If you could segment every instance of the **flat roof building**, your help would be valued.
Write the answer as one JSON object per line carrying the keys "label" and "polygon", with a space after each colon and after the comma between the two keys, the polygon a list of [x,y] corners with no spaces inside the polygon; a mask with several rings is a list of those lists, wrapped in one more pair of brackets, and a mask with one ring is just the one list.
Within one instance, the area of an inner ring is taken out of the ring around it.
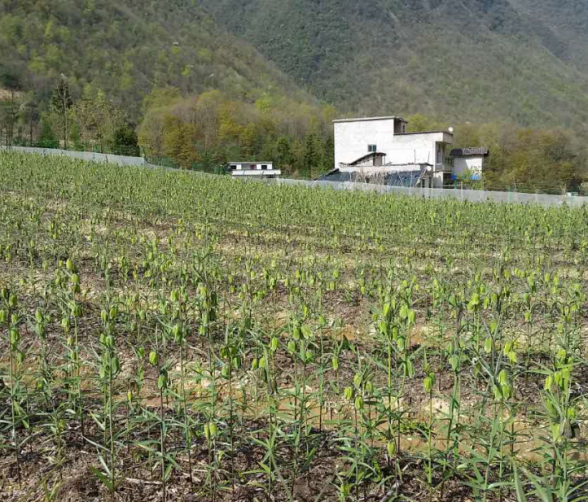
{"label": "flat roof building", "polygon": [[451,179],[452,168],[446,157],[446,146],[453,144],[453,134],[448,131],[435,131],[416,133],[407,133],[407,120],[396,116],[341,119],[334,121],[335,154],[335,169],[354,167],[365,169],[365,165],[358,166],[358,162],[364,164],[367,157],[372,153],[373,167],[391,168],[395,166],[397,171],[400,166],[410,166],[411,171],[426,171],[422,176],[412,177],[422,186],[442,187],[445,182]]}
{"label": "flat roof building", "polygon": [[272,162],[230,162],[227,169],[233,177],[258,177],[273,178],[281,176],[281,170],[275,169]]}

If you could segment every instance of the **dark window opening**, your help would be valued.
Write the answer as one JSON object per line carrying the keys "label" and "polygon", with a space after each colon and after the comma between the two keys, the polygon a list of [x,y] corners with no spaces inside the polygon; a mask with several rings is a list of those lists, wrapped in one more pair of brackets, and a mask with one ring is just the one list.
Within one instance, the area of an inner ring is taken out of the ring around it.
{"label": "dark window opening", "polygon": [[268,169],[268,165],[262,165],[261,168],[262,170],[266,170]]}
{"label": "dark window opening", "polygon": [[230,170],[236,170],[237,168],[237,166],[235,165],[230,165]]}
{"label": "dark window opening", "polygon": [[373,153],[377,152],[377,145],[368,145],[368,152]]}
{"label": "dark window opening", "polygon": [[255,164],[251,164],[250,167],[251,170],[255,170],[257,169],[257,165]]}

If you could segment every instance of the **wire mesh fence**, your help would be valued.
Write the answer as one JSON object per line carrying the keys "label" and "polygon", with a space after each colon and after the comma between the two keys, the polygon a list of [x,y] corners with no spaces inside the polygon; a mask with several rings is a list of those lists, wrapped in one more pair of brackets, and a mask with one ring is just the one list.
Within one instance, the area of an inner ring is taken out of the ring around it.
{"label": "wire mesh fence", "polygon": [[537,204],[545,206],[562,206],[579,207],[588,204],[588,197],[567,194],[557,195],[537,193],[526,193],[510,191],[497,191],[462,189],[421,188],[411,187],[392,186],[376,184],[345,182],[321,181],[311,181],[287,179],[268,179],[263,181],[270,184],[293,185],[340,190],[351,190],[372,191],[380,193],[390,193],[408,196],[435,199],[449,198],[472,202],[516,203],[529,204]]}
{"label": "wire mesh fence", "polygon": [[[261,182],[278,185],[303,186],[314,188],[341,190],[358,190],[434,199],[451,198],[471,202],[483,202],[506,203],[538,204],[545,206],[561,206],[580,207],[588,204],[588,197],[565,193],[560,195],[537,193],[527,193],[512,191],[492,191],[488,190],[424,188],[393,186],[378,184],[318,180],[314,181],[282,178],[264,178],[262,179],[245,179],[249,182]],[[140,166],[153,168],[174,169],[178,167],[172,164],[168,165],[160,159],[88,152],[54,149],[50,148],[20,147],[16,146],[8,147],[0,146],[0,149],[17,151],[23,153],[47,155],[67,156],[93,162],[106,162],[123,166]],[[207,174],[220,174],[218,167],[208,170],[204,169],[196,171]]]}
{"label": "wire mesh fence", "polygon": [[10,150],[24,153],[39,154],[45,156],[66,156],[83,160],[97,162],[104,162],[121,165],[132,165],[139,166],[147,164],[146,160],[142,157],[119,155],[81,151],[77,151],[49,148],[27,147],[12,146],[10,147],[0,147],[4,150]]}

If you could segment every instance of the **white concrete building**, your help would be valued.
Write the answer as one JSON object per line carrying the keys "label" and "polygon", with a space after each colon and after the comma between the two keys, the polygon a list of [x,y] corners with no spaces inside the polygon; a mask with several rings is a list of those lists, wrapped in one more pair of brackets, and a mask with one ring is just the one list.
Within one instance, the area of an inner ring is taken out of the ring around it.
{"label": "white concrete building", "polygon": [[481,180],[484,166],[490,153],[487,147],[471,147],[469,148],[455,149],[451,151],[450,156],[453,161],[453,167],[452,178],[457,180],[458,179],[467,177],[471,180]]}
{"label": "white concrete building", "polygon": [[452,167],[446,157],[446,146],[453,144],[453,134],[447,131],[437,131],[418,133],[407,133],[407,121],[399,117],[390,116],[382,117],[334,120],[335,155],[335,170],[357,164],[370,154],[374,154],[372,165],[399,169],[403,166],[407,169],[416,170],[415,166],[422,170],[426,168],[428,174],[421,176],[418,182],[420,186],[441,187],[452,178]]}
{"label": "white concrete building", "polygon": [[272,162],[230,162],[228,169],[233,177],[261,177],[274,178],[281,175],[281,170],[275,169]]}

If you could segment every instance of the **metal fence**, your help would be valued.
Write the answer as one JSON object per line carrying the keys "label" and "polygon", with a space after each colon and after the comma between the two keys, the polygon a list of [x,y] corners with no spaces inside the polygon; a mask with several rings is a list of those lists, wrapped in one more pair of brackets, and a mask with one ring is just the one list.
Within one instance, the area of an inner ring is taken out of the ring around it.
{"label": "metal fence", "polygon": [[[519,203],[526,204],[537,204],[548,207],[553,206],[561,206],[580,207],[588,204],[588,197],[567,195],[529,194],[531,193],[456,189],[415,188],[348,182],[318,181],[298,180],[281,178],[245,180],[249,182],[262,182],[275,185],[304,186],[314,188],[341,190],[352,190],[371,191],[384,194],[388,193],[431,199],[441,199],[448,198],[471,202]],[[83,152],[27,147],[0,147],[5,150],[10,149],[17,152],[47,155],[66,156],[94,162],[105,162],[123,166],[140,166],[153,168],[172,169],[149,164],[143,157],[134,157],[87,152]]]}
{"label": "metal fence", "polygon": [[491,191],[464,189],[447,189],[404,187],[348,182],[316,181],[311,181],[287,179],[265,179],[264,183],[283,185],[295,185],[326,189],[371,191],[384,194],[393,194],[424,198],[425,199],[454,199],[471,202],[519,203],[523,204],[537,204],[548,207],[553,206],[561,206],[580,207],[588,204],[588,197],[581,196],[563,195],[536,194],[515,192]]}
{"label": "metal fence", "polygon": [[144,166],[148,164],[145,159],[141,157],[136,157],[116,155],[96,153],[92,152],[84,152],[46,148],[24,147],[10,146],[12,147],[0,147],[2,150],[10,150],[22,153],[26,153],[37,154],[45,156],[65,156],[88,161],[110,163],[123,166],[127,165],[138,166]]}

